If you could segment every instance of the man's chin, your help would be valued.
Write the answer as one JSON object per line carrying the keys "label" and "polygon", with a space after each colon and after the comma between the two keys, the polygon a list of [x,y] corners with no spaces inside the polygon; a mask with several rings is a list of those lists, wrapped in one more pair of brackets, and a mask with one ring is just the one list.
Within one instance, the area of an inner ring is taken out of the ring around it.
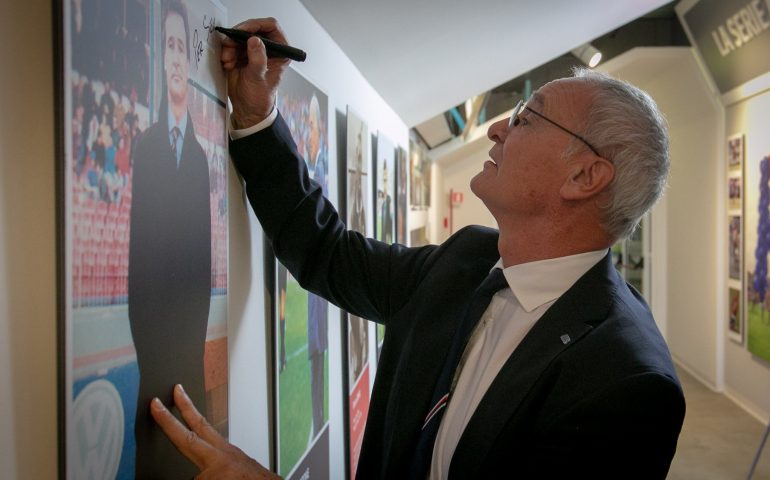
{"label": "man's chin", "polygon": [[477,174],[471,179],[470,184],[470,188],[471,192],[483,201],[484,181],[483,177],[484,173],[483,171]]}
{"label": "man's chin", "polygon": [[177,105],[186,104],[187,90],[185,89],[169,89],[169,99],[173,104]]}

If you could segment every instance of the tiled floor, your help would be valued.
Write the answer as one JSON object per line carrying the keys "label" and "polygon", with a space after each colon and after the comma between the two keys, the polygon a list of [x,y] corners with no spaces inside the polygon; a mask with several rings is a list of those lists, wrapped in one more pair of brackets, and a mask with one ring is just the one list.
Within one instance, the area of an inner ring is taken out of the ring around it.
{"label": "tiled floor", "polygon": [[[714,392],[680,369],[678,371],[686,397],[687,411],[676,454],[672,463],[668,479],[685,480],[719,480],[746,479],[753,459],[766,426],[759,422],[725,396]],[[766,445],[755,474],[752,480],[770,479],[770,445]]]}

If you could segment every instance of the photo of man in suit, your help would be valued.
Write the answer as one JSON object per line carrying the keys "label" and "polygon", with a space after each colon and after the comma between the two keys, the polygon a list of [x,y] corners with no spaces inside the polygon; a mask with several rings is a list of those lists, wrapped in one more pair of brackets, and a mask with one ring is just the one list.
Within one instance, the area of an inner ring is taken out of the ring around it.
{"label": "photo of man in suit", "polygon": [[133,155],[132,202],[130,225],[128,288],[128,304],[130,325],[140,376],[136,421],[134,427],[136,442],[136,478],[191,478],[196,471],[193,464],[180,455],[148,416],[147,407],[151,399],[158,396],[171,403],[172,385],[183,378],[188,393],[200,407],[205,409],[204,372],[204,352],[211,293],[211,223],[209,174],[206,156],[196,138],[192,118],[188,110],[188,81],[190,62],[190,36],[187,8],[180,0],[164,1],[161,26],[165,92],[156,121],[138,137]]}
{"label": "photo of man in suit", "polygon": [[[266,57],[260,41],[252,37],[248,45],[249,65],[241,64],[245,46],[226,41],[221,60],[232,81],[229,93],[233,99],[231,155],[248,186],[249,200],[267,235],[294,271],[301,285],[347,310],[385,325],[389,333],[383,347],[357,472],[359,478],[461,479],[472,478],[666,478],[684,418],[685,400],[666,345],[641,294],[625,282],[612,265],[610,246],[629,236],[663,191],[670,167],[667,126],[653,100],[638,88],[600,73],[579,68],[572,77],[551,81],[513,108],[511,117],[491,124],[489,158],[471,181],[471,188],[496,219],[499,229],[471,226],[458,231],[442,244],[415,248],[384,244],[346,229],[318,186],[312,183],[291,142],[286,125],[271,99],[286,61]],[[198,459],[205,476],[238,468],[257,478],[275,478],[261,466],[198,425],[194,405],[177,389],[174,397],[199,439],[188,443],[189,429],[173,418],[158,400],[150,406],[154,417],[183,452]],[[281,43],[288,43],[274,19],[252,19],[238,26]],[[259,132],[240,132],[265,119]],[[316,255],[306,260],[304,252],[312,247]]]}
{"label": "photo of man in suit", "polygon": [[[348,111],[348,190],[347,194],[348,206],[348,229],[367,234],[367,224],[365,200],[367,194],[368,168],[368,159],[365,155],[369,148],[368,138],[369,132],[366,124],[353,113]],[[348,385],[351,391],[368,363],[368,325],[366,319],[351,313],[348,317]]]}

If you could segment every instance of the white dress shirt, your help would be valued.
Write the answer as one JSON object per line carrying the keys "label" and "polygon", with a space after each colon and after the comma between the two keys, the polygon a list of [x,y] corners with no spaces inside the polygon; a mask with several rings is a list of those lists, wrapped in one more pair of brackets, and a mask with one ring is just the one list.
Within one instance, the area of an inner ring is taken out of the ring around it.
{"label": "white dress shirt", "polygon": [[[459,366],[460,371],[456,386],[441,422],[434,447],[429,478],[435,480],[447,478],[452,457],[463,432],[481,400],[504,364],[533,326],[558,299],[581,277],[607,254],[607,249],[521,264],[502,269],[510,288],[501,290],[495,294],[472,334]],[[493,268],[503,268],[501,258]]]}
{"label": "white dress shirt", "polygon": [[258,132],[272,126],[278,115],[278,111],[274,105],[269,115],[261,121],[253,126],[241,129],[235,129],[232,124],[232,116],[229,120],[229,125],[230,137],[232,140],[236,140]]}

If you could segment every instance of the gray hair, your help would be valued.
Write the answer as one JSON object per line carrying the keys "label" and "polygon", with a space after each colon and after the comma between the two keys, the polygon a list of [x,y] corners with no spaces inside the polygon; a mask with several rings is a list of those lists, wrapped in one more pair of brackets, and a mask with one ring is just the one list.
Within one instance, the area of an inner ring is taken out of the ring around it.
{"label": "gray hair", "polygon": [[610,236],[617,240],[631,236],[642,217],[661,196],[666,185],[670,166],[668,129],[666,122],[654,101],[647,93],[626,82],[615,79],[605,74],[584,68],[575,68],[574,76],[593,89],[592,101],[588,111],[584,135],[602,155],[614,164],[616,176],[608,188],[608,201],[601,206],[604,228]]}
{"label": "gray hair", "polygon": [[309,105],[309,115],[315,117],[317,124],[317,128],[320,128],[320,107],[319,102],[315,93],[313,93]]}

